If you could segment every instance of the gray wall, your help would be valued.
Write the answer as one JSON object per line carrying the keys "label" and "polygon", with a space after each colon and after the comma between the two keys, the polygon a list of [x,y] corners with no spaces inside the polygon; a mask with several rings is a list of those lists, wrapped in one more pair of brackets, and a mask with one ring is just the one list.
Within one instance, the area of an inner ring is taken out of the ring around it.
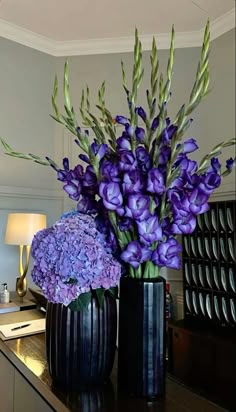
{"label": "gray wall", "polygon": [[[46,155],[53,156],[54,150],[54,143],[52,138],[54,127],[54,122],[49,116],[51,109],[50,97],[52,88],[55,68],[55,63],[53,58],[45,54],[2,38],[0,38],[1,65],[0,72],[0,136],[7,140],[10,145],[18,151],[35,153],[39,155]],[[5,156],[1,156],[0,169],[0,186],[17,186],[39,188],[51,188],[54,184],[54,177],[49,168],[39,167],[33,163],[12,158]]]}
{"label": "gray wall", "polygon": [[[31,152],[41,156],[48,155],[54,158],[54,122],[49,116],[51,109],[50,97],[52,88],[55,69],[55,60],[49,56],[0,37],[0,54],[1,58],[0,77],[0,134],[16,151]],[[32,162],[12,158],[4,155],[1,146],[0,151],[0,257],[1,264],[0,269],[0,283],[7,282],[10,290],[15,290],[15,279],[18,273],[18,250],[17,246],[4,245],[4,240],[7,217],[8,213],[28,211],[46,213],[48,220],[48,225],[52,224],[60,215],[63,208],[62,193],[55,190],[56,186],[55,175],[51,168],[39,166]],[[27,277],[30,282],[29,273]]]}

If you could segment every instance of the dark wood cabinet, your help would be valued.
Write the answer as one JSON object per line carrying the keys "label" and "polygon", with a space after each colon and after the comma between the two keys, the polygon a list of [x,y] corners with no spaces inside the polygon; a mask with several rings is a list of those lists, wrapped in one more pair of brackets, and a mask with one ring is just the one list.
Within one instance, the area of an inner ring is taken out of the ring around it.
{"label": "dark wood cabinet", "polygon": [[182,240],[183,246],[183,284],[184,306],[184,320],[169,324],[168,348],[169,366],[169,372],[186,385],[194,389],[208,398],[232,411],[236,411],[236,271],[236,243],[235,232],[236,204],[235,200],[210,203],[209,211],[198,216],[196,230],[190,235],[184,235]]}
{"label": "dark wood cabinet", "polygon": [[232,411],[236,411],[236,333],[232,334],[233,333],[222,329],[220,333],[215,331],[209,331],[209,329],[197,329],[185,321],[178,321],[169,325],[169,332],[168,365],[169,373],[186,385],[194,389],[198,392]]}

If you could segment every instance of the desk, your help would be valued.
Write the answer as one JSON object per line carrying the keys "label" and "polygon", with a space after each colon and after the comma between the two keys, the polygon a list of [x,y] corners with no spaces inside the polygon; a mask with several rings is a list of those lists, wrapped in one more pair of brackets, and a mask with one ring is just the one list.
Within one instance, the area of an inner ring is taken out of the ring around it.
{"label": "desk", "polygon": [[[183,386],[168,378],[166,388],[166,397],[165,401],[146,402],[142,399],[127,398],[117,391],[116,378],[117,374],[116,361],[109,384],[100,389],[96,389],[71,393],[62,390],[54,386],[48,372],[45,356],[45,333],[7,341],[0,341],[0,352],[6,361],[15,369],[16,381],[17,385],[19,379],[24,380],[24,393],[26,393],[26,384],[32,389],[38,397],[35,405],[42,400],[45,404],[45,407],[40,409],[31,408],[29,401],[25,409],[19,409],[20,412],[34,412],[38,411],[43,412],[49,411],[66,412],[174,412],[223,412],[224,410],[210,403],[191,392]],[[9,374],[13,373],[12,367]],[[27,397],[23,400],[27,403]],[[14,412],[19,411],[13,409]]]}

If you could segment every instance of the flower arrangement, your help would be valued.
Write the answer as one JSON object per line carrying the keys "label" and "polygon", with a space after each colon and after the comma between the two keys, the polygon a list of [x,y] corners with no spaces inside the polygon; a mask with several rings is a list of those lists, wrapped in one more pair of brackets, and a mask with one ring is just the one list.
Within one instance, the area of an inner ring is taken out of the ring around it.
{"label": "flower arrangement", "polygon": [[[163,74],[159,74],[159,64],[155,39],[153,41],[150,57],[151,65],[151,75],[150,88],[146,91],[147,101],[146,109],[138,103],[138,89],[142,81],[144,70],[142,66],[142,47],[136,30],[135,36],[134,59],[131,87],[127,85],[125,68],[122,62],[123,87],[127,98],[129,114],[113,116],[105,105],[105,82],[99,90],[97,108],[101,115],[96,117],[90,110],[89,89],[82,91],[80,110],[83,128],[79,126],[70,98],[69,87],[68,62],[64,65],[64,88],[65,114],[61,114],[57,104],[58,82],[56,77],[52,99],[54,111],[53,118],[67,128],[75,137],[75,143],[83,153],[78,156],[87,164],[86,169],[80,164],[70,167],[69,160],[65,157],[62,168],[48,157],[44,160],[32,154],[26,155],[15,151],[2,139],[7,155],[29,159],[44,165],[51,165],[57,173],[57,177],[63,184],[63,188],[72,200],[76,201],[79,212],[96,216],[97,227],[102,231],[112,251],[128,268],[127,275],[137,278],[154,278],[158,276],[160,267],[179,269],[181,264],[180,255],[181,247],[176,237],[182,234],[191,234],[195,228],[197,215],[207,211],[209,197],[221,184],[222,177],[227,176],[235,165],[235,159],[228,159],[224,171],[218,158],[222,149],[235,144],[235,138],[220,143],[198,163],[188,156],[199,148],[194,138],[182,139],[192,122],[192,113],[209,91],[209,56],[210,34],[208,21],[206,27],[195,81],[189,97],[189,102],[181,106],[174,120],[169,119],[167,108],[171,95],[171,87],[174,58],[174,28],[172,31],[168,62],[165,81]],[[94,142],[90,141],[90,130],[95,136]],[[117,125],[123,127],[122,133],[118,135],[119,129]]]}
{"label": "flower arrangement", "polygon": [[121,275],[121,266],[112,256],[103,235],[97,230],[95,221],[91,216],[75,212],[71,212],[66,214],[51,227],[40,231],[34,236],[31,249],[31,253],[34,259],[34,265],[32,273],[32,277],[35,284],[41,288],[45,296],[49,302],[58,303],[62,303],[74,310],[79,310],[88,304],[91,298],[92,291],[94,290],[101,305],[104,298],[105,289],[114,294],[113,288],[117,286]]}

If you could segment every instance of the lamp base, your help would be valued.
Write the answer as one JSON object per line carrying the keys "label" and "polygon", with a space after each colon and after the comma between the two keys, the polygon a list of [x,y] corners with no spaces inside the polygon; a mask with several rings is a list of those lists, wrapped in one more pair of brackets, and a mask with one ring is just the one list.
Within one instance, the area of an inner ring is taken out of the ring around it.
{"label": "lamp base", "polygon": [[27,284],[26,279],[20,276],[16,278],[16,293],[19,298],[21,302],[23,302],[23,298],[26,294],[27,290]]}

